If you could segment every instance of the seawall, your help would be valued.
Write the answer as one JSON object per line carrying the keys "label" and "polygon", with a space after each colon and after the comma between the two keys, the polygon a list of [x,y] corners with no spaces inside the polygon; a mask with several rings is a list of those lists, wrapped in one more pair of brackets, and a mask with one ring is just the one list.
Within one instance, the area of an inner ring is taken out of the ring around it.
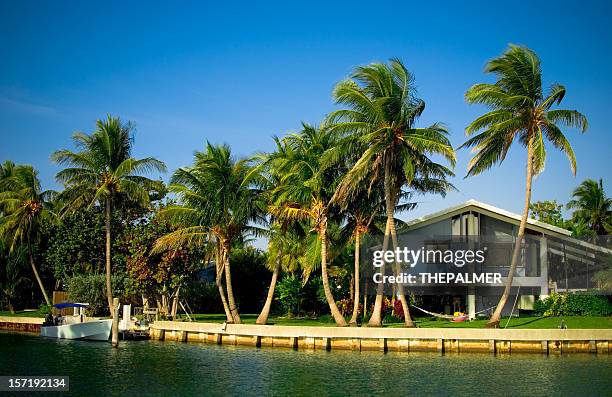
{"label": "seawall", "polygon": [[399,352],[426,351],[442,353],[447,352],[473,352],[508,353],[526,352],[545,354],[587,353],[608,354],[612,337],[612,329],[501,329],[413,328],[320,327],[234,324],[202,323],[166,321],[156,321],[150,325],[150,339],[220,344],[293,348],[299,350],[311,349],[334,350],[338,349],[359,351],[372,350],[384,352],[391,351]]}
{"label": "seawall", "polygon": [[33,317],[18,317],[0,316],[0,330],[5,330],[25,332],[31,332],[40,333],[40,328],[44,320],[43,318]]}

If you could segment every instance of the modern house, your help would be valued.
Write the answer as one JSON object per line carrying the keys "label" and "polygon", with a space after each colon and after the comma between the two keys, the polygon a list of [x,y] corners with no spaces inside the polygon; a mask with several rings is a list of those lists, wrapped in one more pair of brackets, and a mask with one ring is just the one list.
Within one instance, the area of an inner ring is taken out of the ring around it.
{"label": "modern house", "polygon": [[[552,292],[597,290],[595,273],[612,267],[612,251],[608,241],[601,243],[588,242],[572,238],[570,231],[529,218],[527,223],[524,242],[513,281],[513,289],[502,314],[508,315],[514,308],[514,312],[533,309],[534,300],[547,296]],[[480,246],[487,245],[488,249],[485,262],[469,269],[475,272],[500,272],[504,283],[507,277],[521,216],[472,199],[462,204],[410,221],[401,232],[400,238],[408,239],[412,236],[424,236],[425,246],[445,247],[461,242]],[[433,293],[427,293],[417,287],[410,290],[415,294],[422,296],[425,304],[432,309],[451,313],[456,310],[466,310],[471,319],[479,312],[495,306],[503,290],[504,284],[475,283],[467,285],[453,285]]]}

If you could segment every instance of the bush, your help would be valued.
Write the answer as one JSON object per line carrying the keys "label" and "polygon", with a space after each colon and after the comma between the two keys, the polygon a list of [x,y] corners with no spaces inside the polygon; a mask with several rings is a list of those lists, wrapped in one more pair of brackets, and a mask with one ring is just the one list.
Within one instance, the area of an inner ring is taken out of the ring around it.
{"label": "bush", "polygon": [[38,309],[39,313],[45,315],[51,313],[51,306],[45,304],[41,304]]}
{"label": "bush", "polygon": [[543,300],[536,301],[534,305],[534,312],[540,315],[547,316],[609,316],[612,312],[612,306],[609,301],[608,297],[600,295],[584,294],[552,294]]}
{"label": "bush", "polygon": [[[75,302],[88,303],[89,307],[87,310],[88,315],[98,315],[96,316],[110,315],[106,295],[105,274],[91,274],[89,275],[81,275],[70,278],[66,281],[67,291],[71,301]],[[118,297],[124,302],[126,298],[125,293],[128,281],[128,277],[121,275],[112,275],[111,282],[114,297]]]}
{"label": "bush", "polygon": [[282,278],[277,284],[275,291],[275,299],[279,302],[283,314],[290,315],[296,315],[300,313],[302,305],[304,301],[304,293],[301,279],[295,275],[289,275]]}
{"label": "bush", "polygon": [[216,284],[204,281],[193,281],[186,284],[184,288],[181,289],[182,299],[187,302],[194,313],[224,313],[223,306],[220,297],[218,288]]}

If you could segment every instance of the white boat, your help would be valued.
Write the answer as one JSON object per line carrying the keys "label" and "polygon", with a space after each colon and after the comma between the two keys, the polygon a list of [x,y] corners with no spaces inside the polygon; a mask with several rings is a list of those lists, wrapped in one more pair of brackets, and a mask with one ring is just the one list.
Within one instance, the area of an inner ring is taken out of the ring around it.
{"label": "white boat", "polygon": [[90,320],[82,322],[77,322],[54,326],[55,325],[43,326],[41,328],[41,336],[48,337],[66,339],[75,339],[90,340],[107,341],[110,336],[112,324],[112,319],[106,319],[104,320]]}
{"label": "white boat", "polygon": [[62,303],[54,305],[57,309],[73,308],[75,313],[71,316],[49,317],[41,327],[41,336],[54,338],[90,340],[107,341],[110,336],[112,324],[112,319],[91,319],[86,316],[84,310],[88,305],[80,303]]}

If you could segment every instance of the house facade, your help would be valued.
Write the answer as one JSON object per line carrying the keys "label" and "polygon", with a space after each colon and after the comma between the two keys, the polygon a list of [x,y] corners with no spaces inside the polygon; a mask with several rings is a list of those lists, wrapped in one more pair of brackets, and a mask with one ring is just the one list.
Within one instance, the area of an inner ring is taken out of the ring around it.
{"label": "house facade", "polygon": [[[484,263],[468,268],[474,272],[501,273],[503,283],[474,283],[467,285],[454,285],[431,294],[416,287],[411,289],[412,293],[422,296],[426,306],[433,310],[449,313],[459,310],[468,312],[470,319],[495,307],[502,293],[507,277],[520,222],[520,215],[473,200],[411,221],[401,230],[401,235],[405,240],[418,235],[428,245],[440,246],[461,244],[489,248]],[[528,219],[525,235],[512,285],[511,294],[503,311],[504,315],[532,309],[535,300],[546,297],[552,292],[598,290],[594,276],[598,271],[609,269],[612,251],[609,245],[583,241],[572,238],[571,233],[567,230],[532,219]]]}

